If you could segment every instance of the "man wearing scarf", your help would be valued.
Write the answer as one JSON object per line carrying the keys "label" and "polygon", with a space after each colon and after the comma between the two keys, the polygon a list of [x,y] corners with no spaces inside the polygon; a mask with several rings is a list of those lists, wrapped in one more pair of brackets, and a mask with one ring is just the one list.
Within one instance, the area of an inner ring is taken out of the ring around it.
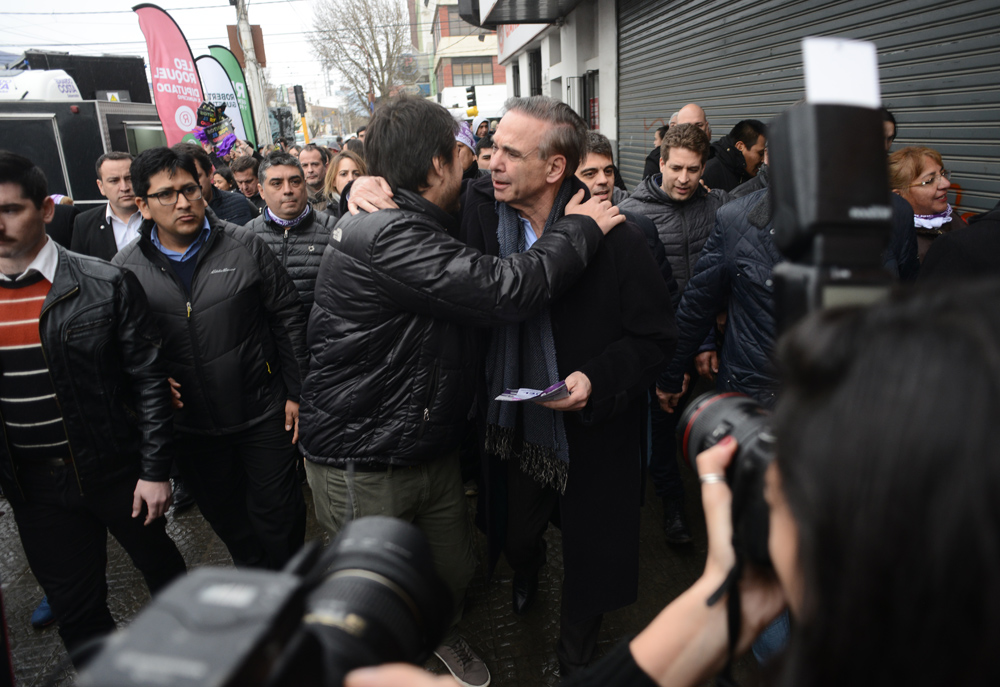
{"label": "man wearing scarf", "polygon": [[[671,357],[677,337],[668,291],[640,230],[628,222],[609,233],[585,272],[566,294],[526,321],[495,328],[489,335],[479,409],[485,435],[487,484],[483,494],[493,565],[502,549],[515,572],[513,596],[514,613],[525,612],[537,588],[537,575],[545,559],[544,532],[550,520],[561,524],[564,572],[558,655],[563,676],[586,665],[593,656],[603,613],[633,603],[637,596],[641,468],[640,453],[640,414],[642,395]],[[574,175],[587,140],[587,125],[567,104],[540,96],[510,100],[494,137],[495,151],[490,164],[492,179],[472,182],[463,199],[462,234],[470,246],[503,258],[531,252],[563,214],[568,200],[585,187]],[[563,379],[570,396],[543,404],[494,401],[505,388],[546,388]]]}
{"label": "man wearing scarf", "polygon": [[322,256],[327,248],[331,233],[338,219],[327,213],[314,210],[308,201],[308,189],[303,170],[298,160],[289,153],[280,152],[271,154],[261,162],[259,169],[260,192],[267,205],[263,212],[248,225],[271,249],[288,272],[294,283],[307,318],[314,299],[314,290]]}

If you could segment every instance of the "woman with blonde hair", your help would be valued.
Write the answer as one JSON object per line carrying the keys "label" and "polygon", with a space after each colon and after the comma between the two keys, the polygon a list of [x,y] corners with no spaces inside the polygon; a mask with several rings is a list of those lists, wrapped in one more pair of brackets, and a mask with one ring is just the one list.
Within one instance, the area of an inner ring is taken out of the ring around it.
{"label": "woman with blonde hair", "polygon": [[340,217],[340,203],[341,193],[348,183],[361,176],[367,175],[367,166],[363,159],[355,153],[345,149],[335,156],[328,168],[323,190],[329,201],[326,211],[335,216]]}
{"label": "woman with blonde hair", "polygon": [[921,264],[932,241],[940,235],[969,226],[948,202],[948,190],[950,186],[950,172],[944,168],[940,153],[930,148],[917,146],[908,146],[889,155],[890,184],[894,192],[904,198],[913,207],[915,230],[917,234],[918,254]]}

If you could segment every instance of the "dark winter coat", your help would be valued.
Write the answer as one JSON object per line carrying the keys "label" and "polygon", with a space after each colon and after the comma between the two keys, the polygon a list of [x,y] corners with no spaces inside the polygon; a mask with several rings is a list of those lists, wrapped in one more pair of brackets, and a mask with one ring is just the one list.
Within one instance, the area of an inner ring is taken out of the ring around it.
{"label": "dark winter coat", "polygon": [[323,256],[308,328],[309,372],[304,384],[300,412],[301,445],[308,460],[341,468],[350,462],[412,466],[432,461],[458,446],[469,419],[479,367],[479,334],[472,325],[489,326],[519,321],[536,312],[575,282],[603,239],[599,227],[592,219],[575,215],[560,222],[528,252],[502,261],[473,250],[452,236],[456,219],[415,193],[399,189],[394,197],[399,209],[343,216],[333,232],[330,247]]}
{"label": "dark winter coat", "polygon": [[[667,289],[640,231],[627,222],[611,231],[580,279],[549,307],[559,374],[561,379],[580,370],[592,381],[592,395],[582,411],[563,414],[570,458],[567,491],[559,500],[565,578],[563,596],[572,619],[579,620],[632,603],[637,595],[640,491],[640,419],[641,399],[670,356],[677,338]],[[494,255],[499,253],[497,231],[499,220],[491,184],[472,184],[463,203],[462,232],[470,246]],[[494,456],[486,458],[486,484],[484,500],[492,563],[496,562],[502,547],[506,520],[506,465]],[[486,402],[484,377],[480,377],[480,418],[484,417]],[[529,255],[538,248],[538,242],[523,255]]]}
{"label": "dark winter coat", "polygon": [[[892,193],[889,198],[893,213],[890,239],[882,255],[882,264],[892,275],[903,281],[911,281],[916,278],[920,265],[917,255],[917,240],[913,228],[913,212],[909,204],[897,194]],[[770,182],[769,166],[762,164],[756,176],[734,189],[730,195],[736,199],[768,187]]]}
{"label": "dark winter coat", "polygon": [[314,299],[315,284],[322,256],[329,244],[332,231],[338,219],[326,213],[313,210],[297,225],[291,228],[283,227],[268,218],[268,213],[263,213],[246,226],[263,240],[274,253],[293,281],[303,307],[303,315],[307,318]]}
{"label": "dark winter coat", "polygon": [[731,191],[739,185],[753,177],[746,171],[746,164],[743,154],[736,146],[736,140],[727,135],[710,144],[715,154],[708,160],[702,179],[709,188],[716,190]]}
{"label": "dark winter coat", "polygon": [[657,230],[681,293],[689,280],[703,246],[714,226],[716,211],[730,199],[727,193],[714,190],[710,193],[699,187],[689,200],[680,202],[673,200],[661,187],[662,174],[657,174],[643,182],[630,197],[622,201],[618,206],[621,210],[643,215],[652,220]]}
{"label": "dark winter coat", "polygon": [[928,250],[919,274],[920,281],[966,279],[992,277],[1000,276],[1000,202],[993,210],[973,217],[968,222],[968,227],[960,231],[950,232],[936,239]]}
{"label": "dark winter coat", "polygon": [[[135,276],[100,259],[69,252],[60,246],[58,266],[39,318],[39,334],[70,447],[74,471],[82,492],[96,489],[130,471],[149,481],[166,481],[169,475],[171,434],[170,400],[163,361],[162,340],[142,289]],[[21,494],[6,442],[0,440],[0,481],[7,497],[15,498]]]}
{"label": "dark winter coat", "polygon": [[717,312],[729,311],[720,358],[717,388],[721,391],[738,391],[749,395],[767,407],[773,405],[777,382],[772,360],[776,337],[775,305],[772,269],[782,258],[772,240],[770,199],[766,189],[730,202],[719,210],[715,227],[705,245],[692,277],[682,295],[676,316],[679,335],[677,350],[667,370],[656,383],[662,391],[675,393],[681,390],[683,376],[705,339],[715,325]]}
{"label": "dark winter coat", "polygon": [[209,208],[222,220],[240,226],[244,226],[250,223],[259,213],[258,208],[241,193],[212,189],[212,199],[208,204]]}
{"label": "dark winter coat", "polygon": [[643,177],[644,180],[650,177],[660,173],[660,168],[659,163],[661,159],[661,147],[654,147],[646,157],[644,162]]}
{"label": "dark winter coat", "polygon": [[112,262],[133,272],[143,286],[164,338],[163,355],[169,375],[181,384],[182,408],[175,411],[174,422],[177,431],[198,434],[228,434],[242,431],[283,410],[286,400],[298,400],[305,363],[305,321],[297,293],[289,276],[266,245],[251,230],[222,222],[210,215],[211,234],[197,254],[190,296],[163,253],[149,239],[153,221],[145,221],[140,230],[140,239],[119,252]]}

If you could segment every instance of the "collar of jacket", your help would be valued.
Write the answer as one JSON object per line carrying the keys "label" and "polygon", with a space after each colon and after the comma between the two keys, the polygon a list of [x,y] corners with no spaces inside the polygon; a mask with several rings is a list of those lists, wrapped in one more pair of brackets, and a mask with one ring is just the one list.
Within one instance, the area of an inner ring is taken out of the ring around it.
{"label": "collar of jacket", "polygon": [[397,189],[393,197],[400,209],[418,212],[430,216],[450,233],[457,229],[458,221],[456,217],[426,199],[418,193],[403,189]]}
{"label": "collar of jacket", "polygon": [[[697,200],[704,199],[709,193],[704,187],[699,184],[692,197],[684,201],[678,201],[669,196],[661,187],[662,177],[662,173],[651,176],[643,181],[639,189],[633,194],[632,198],[644,196],[650,200],[655,202],[677,206],[683,206]],[[646,193],[639,193],[644,189]]]}
{"label": "collar of jacket", "polygon": [[765,228],[772,221],[772,208],[769,188],[765,188],[761,194],[759,199],[750,210],[747,216],[748,221],[759,229]]}
{"label": "collar of jacket", "polygon": [[[285,227],[275,222],[271,218],[269,210],[265,208],[261,213],[265,226],[281,234],[287,229],[291,232],[296,232],[308,228],[312,224],[316,217],[318,211],[313,209],[305,215],[299,223]],[[312,207],[307,204],[308,207]]]}
{"label": "collar of jacket", "polygon": [[[168,260],[167,256],[157,249],[151,238],[151,230],[155,224],[153,220],[144,220],[139,230],[139,248],[147,258],[155,261]],[[206,207],[205,215],[208,220],[211,230],[205,242],[194,259],[198,263],[209,252],[216,241],[218,236],[224,229],[226,225],[211,209]]]}
{"label": "collar of jacket", "polygon": [[715,155],[723,165],[742,174],[746,172],[746,164],[745,159],[742,153],[736,146],[736,141],[728,134],[711,144],[710,148],[715,150]]}
{"label": "collar of jacket", "polygon": [[43,312],[51,305],[65,297],[79,290],[79,281],[74,267],[70,265],[66,249],[53,242],[58,252],[58,264],[50,290],[43,303]]}

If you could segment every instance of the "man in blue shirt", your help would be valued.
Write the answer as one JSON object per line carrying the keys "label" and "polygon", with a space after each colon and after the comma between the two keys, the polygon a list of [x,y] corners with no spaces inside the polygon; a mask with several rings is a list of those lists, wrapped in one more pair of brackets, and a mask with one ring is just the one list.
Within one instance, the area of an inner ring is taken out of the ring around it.
{"label": "man in blue shirt", "polygon": [[186,484],[207,520],[229,549],[237,565],[280,568],[304,542],[305,511],[300,482],[296,477],[299,390],[305,369],[305,318],[293,283],[270,249],[251,231],[208,216],[194,158],[175,149],[157,148],[145,151],[133,162],[131,171],[137,204],[144,218],[139,240],[115,256],[115,263],[134,272],[149,297],[152,310],[164,334],[163,354],[171,381],[174,403],[175,459]]}

